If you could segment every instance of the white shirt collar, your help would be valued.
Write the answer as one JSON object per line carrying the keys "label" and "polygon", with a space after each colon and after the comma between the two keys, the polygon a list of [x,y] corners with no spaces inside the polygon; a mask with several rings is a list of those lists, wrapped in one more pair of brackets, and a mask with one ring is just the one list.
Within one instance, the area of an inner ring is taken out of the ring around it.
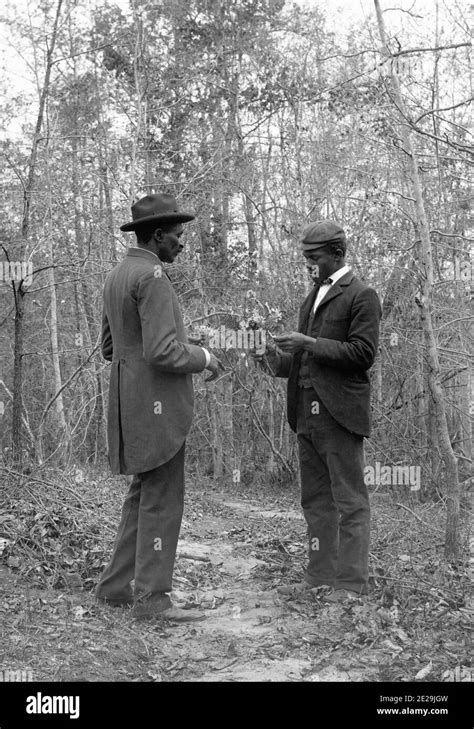
{"label": "white shirt collar", "polygon": [[329,285],[332,285],[338,281],[340,279],[346,274],[350,272],[350,268],[346,265],[345,265],[340,269],[339,269],[330,275],[328,278],[330,278],[332,282],[333,283]]}

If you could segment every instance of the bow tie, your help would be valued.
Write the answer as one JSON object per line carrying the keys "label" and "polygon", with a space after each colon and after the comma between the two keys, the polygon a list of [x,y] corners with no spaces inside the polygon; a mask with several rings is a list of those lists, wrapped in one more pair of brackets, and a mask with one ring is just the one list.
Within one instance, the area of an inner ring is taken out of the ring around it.
{"label": "bow tie", "polygon": [[333,282],[331,278],[329,277],[319,283],[320,286],[327,285],[332,285]]}

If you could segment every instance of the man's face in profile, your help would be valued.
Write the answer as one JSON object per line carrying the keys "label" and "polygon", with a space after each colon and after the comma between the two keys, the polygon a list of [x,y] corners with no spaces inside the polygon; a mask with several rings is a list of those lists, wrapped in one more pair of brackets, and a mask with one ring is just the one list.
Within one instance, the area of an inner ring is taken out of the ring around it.
{"label": "man's face in profile", "polygon": [[312,279],[316,282],[322,281],[336,271],[337,265],[336,260],[333,253],[324,248],[302,253],[306,260],[306,265],[310,273]]}
{"label": "man's face in profile", "polygon": [[179,253],[183,250],[184,246],[181,240],[184,229],[182,224],[178,224],[167,229],[161,229],[157,240],[155,237],[156,243],[156,252],[161,261],[169,263],[173,262]]}

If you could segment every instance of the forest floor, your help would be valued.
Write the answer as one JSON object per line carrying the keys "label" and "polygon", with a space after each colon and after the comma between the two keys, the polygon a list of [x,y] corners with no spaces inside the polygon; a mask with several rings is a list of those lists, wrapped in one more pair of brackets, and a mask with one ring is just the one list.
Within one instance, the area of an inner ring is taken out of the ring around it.
{"label": "forest floor", "polygon": [[58,474],[48,480],[38,476],[0,493],[0,639],[2,654],[0,668],[31,671],[33,681],[204,681],[208,682],[297,681],[453,681],[456,672],[469,670],[469,554],[454,567],[443,560],[444,504],[401,501],[401,496],[374,493],[372,499],[371,597],[349,606],[327,606],[311,596],[296,600],[279,597],[276,586],[300,580],[305,560],[305,528],[295,485],[259,488],[257,492],[241,486],[198,485],[189,477],[184,518],[175,572],[175,601],[201,608],[207,617],[203,622],[180,624],[135,620],[129,609],[104,607],[95,602],[92,590],[109,555],[125,487],[124,478],[67,480]]}

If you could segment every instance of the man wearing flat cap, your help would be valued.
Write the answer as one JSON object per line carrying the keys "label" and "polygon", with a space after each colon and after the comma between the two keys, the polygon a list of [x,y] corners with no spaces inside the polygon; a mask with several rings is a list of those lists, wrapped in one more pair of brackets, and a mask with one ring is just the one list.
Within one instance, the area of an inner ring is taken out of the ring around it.
{"label": "man wearing flat cap", "polygon": [[121,231],[136,233],[137,245],[128,249],[125,258],[109,273],[105,282],[102,337],[102,355],[112,363],[110,381],[108,416],[108,445],[110,466],[114,474],[132,474],[133,478],[124,505],[112,556],[100,579],[96,592],[98,600],[112,606],[133,605],[134,616],[142,618],[159,617],[176,621],[199,619],[204,615],[172,605],[169,595],[183,510],[185,440],[191,424],[193,409],[192,374],[210,370],[209,380],[215,379],[223,369],[221,363],[204,348],[188,342],[177,297],[162,263],[172,263],[183,248],[183,224],[192,220],[194,215],[178,210],[175,198],[167,194],[151,194],[137,201],[132,207],[132,221],[122,226]]}
{"label": "man wearing flat cap", "polygon": [[278,588],[281,594],[294,595],[316,587],[329,603],[343,602],[367,593],[370,515],[368,491],[364,481],[363,438],[370,434],[370,386],[368,372],[377,354],[381,308],[377,293],[357,279],[345,263],[346,239],[343,228],[335,222],[324,220],[309,224],[303,231],[301,248],[316,284],[301,306],[297,331],[276,336],[277,349],[257,358],[263,364],[268,363],[276,376],[288,377],[287,409],[290,426],[297,433],[301,483],[301,502],[308,529],[308,562],[303,582]]}

